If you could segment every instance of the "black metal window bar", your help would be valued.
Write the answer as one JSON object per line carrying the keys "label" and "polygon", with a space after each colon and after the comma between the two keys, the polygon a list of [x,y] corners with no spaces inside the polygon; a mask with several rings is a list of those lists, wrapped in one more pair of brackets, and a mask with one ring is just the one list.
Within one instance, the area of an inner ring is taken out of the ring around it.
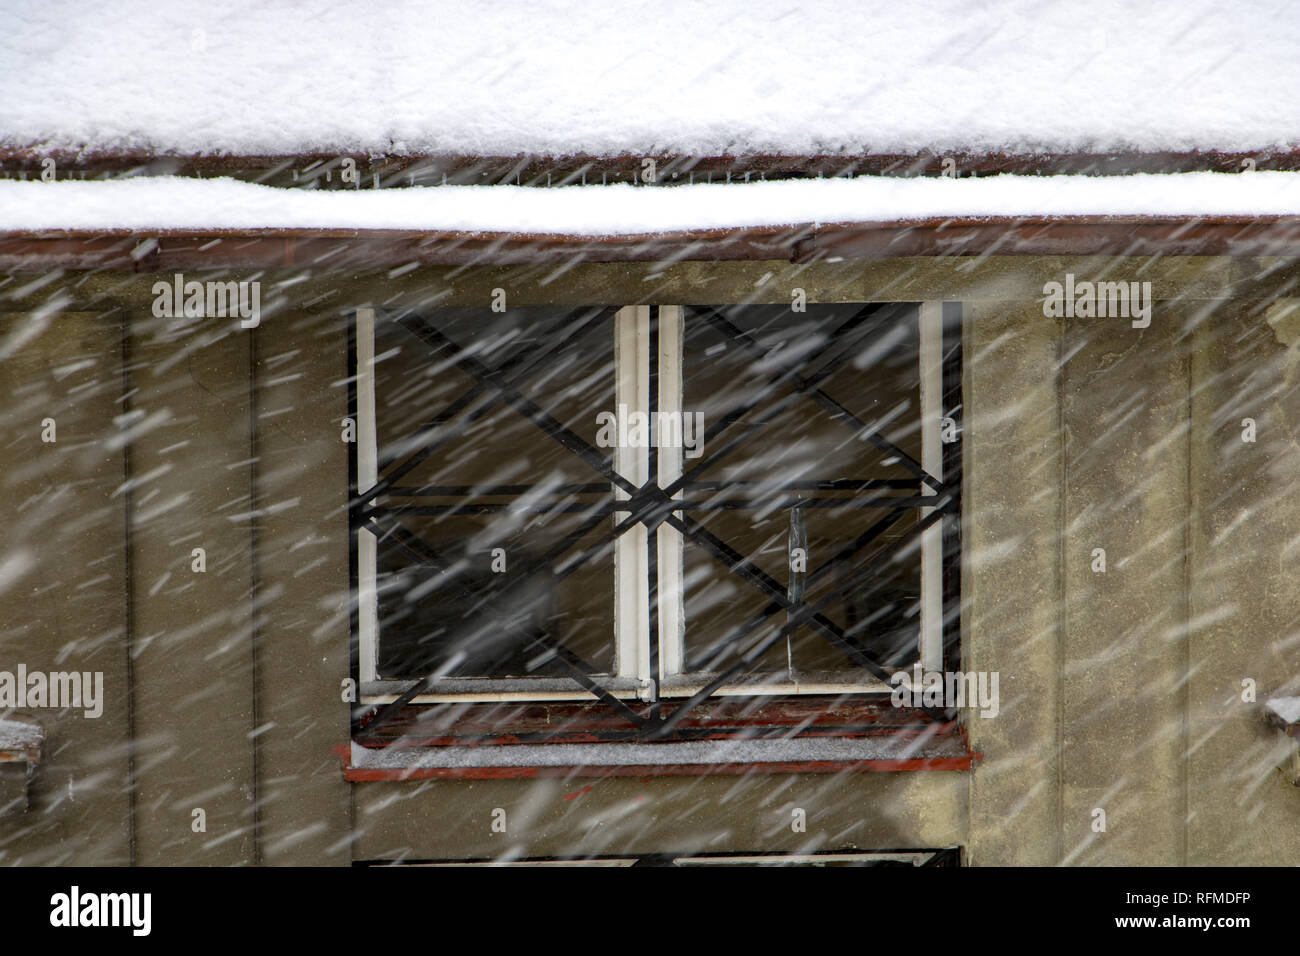
{"label": "black metal window bar", "polygon": [[[826,615],[830,603],[865,583],[901,550],[914,550],[928,528],[939,527],[942,537],[942,669],[957,665],[960,606],[961,445],[950,437],[943,442],[941,479],[821,387],[852,356],[873,306],[861,306],[835,327],[803,362],[771,368],[758,389],[711,424],[703,434],[707,453],[664,487],[658,482],[657,447],[650,446],[648,478],[638,484],[616,471],[610,457],[524,393],[521,385],[552,361],[558,348],[609,319],[614,310],[592,310],[567,322],[551,348],[499,349],[488,359],[460,346],[440,329],[436,313],[407,312],[390,317],[428,350],[429,360],[447,363],[474,381],[398,454],[380,462],[372,481],[361,483],[356,454],[351,458],[349,520],[352,550],[352,650],[354,679],[359,677],[358,533],[365,529],[382,536],[415,560],[445,572],[450,560],[402,524],[403,515],[493,514],[508,510],[577,515],[582,524],[484,594],[451,587],[467,605],[483,606],[532,580],[551,587],[610,550],[635,526],[645,527],[651,687],[641,695],[615,694],[598,677],[600,669],[548,633],[529,637],[530,650],[554,665],[590,697],[634,726],[639,739],[663,739],[697,707],[739,677],[797,628],[812,628],[882,683],[895,671],[873,655],[852,632]],[[657,530],[662,526],[673,528],[692,546],[702,549],[768,602],[718,642],[734,659],[688,696],[667,699],[659,693],[659,581]],[[394,504],[394,498],[413,499],[470,490],[446,486],[403,486],[401,480],[464,433],[490,407],[508,407],[586,466],[599,481],[548,487],[539,501],[537,485],[524,482],[489,487],[488,493],[528,503]],[[756,493],[743,482],[708,476],[767,422],[802,400],[812,402],[849,429],[849,435],[876,446],[911,475],[907,478],[834,478],[791,482]],[[808,509],[850,507],[883,510],[883,517],[823,562],[780,582],[707,528],[700,517],[715,509],[770,509],[776,506],[788,509],[790,547],[804,539]],[[941,404],[945,427],[960,435],[962,413],[960,303],[941,304]],[[373,732],[423,695],[436,693],[441,674],[411,680],[394,700],[354,710],[354,728]],[[691,313],[760,361],[766,346],[730,320],[726,308],[708,308]],[[871,559],[854,563],[859,554],[910,511],[923,516]],[[355,321],[349,338],[348,415],[357,422],[359,368]],[[659,349],[658,319],[650,318],[650,412],[656,409]],[[834,585],[813,601],[804,600],[811,585],[831,579]],[[727,493],[729,497],[694,497],[699,491]]]}

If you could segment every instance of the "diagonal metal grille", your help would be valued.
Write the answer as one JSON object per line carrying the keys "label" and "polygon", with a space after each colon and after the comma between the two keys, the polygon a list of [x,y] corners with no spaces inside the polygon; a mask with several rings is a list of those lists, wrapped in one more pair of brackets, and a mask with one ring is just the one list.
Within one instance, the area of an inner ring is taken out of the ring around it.
{"label": "diagonal metal grille", "polygon": [[[649,445],[649,479],[639,485],[618,472],[607,454],[565,425],[560,417],[525,394],[525,384],[569,343],[609,320],[610,311],[594,311],[553,337],[549,347],[503,349],[494,364],[455,343],[429,314],[406,314],[393,319],[434,357],[463,373],[474,383],[446,405],[396,452],[379,459],[379,480],[369,488],[358,488],[354,476],[349,515],[355,564],[357,532],[363,529],[446,578],[464,606],[476,609],[504,600],[510,592],[538,581],[552,588],[591,562],[611,555],[616,541],[638,525],[645,528],[651,675],[659,675],[659,603],[658,528],[668,526],[768,602],[709,648],[698,669],[712,677],[691,696],[667,704],[655,679],[648,701],[628,703],[596,680],[600,669],[550,633],[528,634],[529,649],[650,740],[666,737],[702,703],[755,668],[766,653],[802,627],[812,630],[856,665],[885,682],[892,672],[861,639],[869,625],[856,621],[843,626],[826,614],[832,603],[863,586],[935,524],[944,523],[948,558],[955,559],[960,480],[954,456],[940,479],[835,398],[823,387],[872,333],[871,308],[863,307],[837,326],[800,362],[781,366],[763,376],[759,387],[720,416],[702,437],[710,452],[663,488],[658,484],[657,446]],[[913,476],[908,478],[869,477],[758,482],[715,477],[730,457],[797,403],[814,402],[857,439],[873,445]],[[520,482],[481,485],[405,484],[401,481],[493,412],[514,412],[600,480],[547,484]],[[455,581],[454,560],[404,524],[402,518],[497,514],[574,515],[578,526],[498,583],[475,592]],[[714,512],[790,510],[792,537],[807,512],[828,509],[879,509],[883,516],[819,565],[782,584],[702,522]],[[397,717],[416,697],[436,691],[443,674],[435,672],[412,682],[391,702],[370,713],[365,725],[370,732]],[[695,313],[759,361],[769,350],[717,309]],[[650,412],[656,411],[660,329],[650,320]],[[959,405],[960,387],[948,361],[960,350],[946,354],[945,409]],[[508,499],[494,502],[398,503],[392,499],[453,498],[472,495]],[[899,522],[919,509],[926,511],[908,530],[898,533]],[[945,582],[949,609],[955,607],[954,571]],[[861,554],[891,532],[896,536],[863,560]],[[827,581],[825,588],[810,602],[805,596]]]}

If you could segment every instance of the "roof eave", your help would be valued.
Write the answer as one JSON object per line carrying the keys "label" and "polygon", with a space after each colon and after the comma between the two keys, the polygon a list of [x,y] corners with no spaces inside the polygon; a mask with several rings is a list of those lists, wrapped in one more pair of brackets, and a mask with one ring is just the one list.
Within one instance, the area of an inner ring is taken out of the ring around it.
{"label": "roof eave", "polygon": [[197,269],[321,268],[326,269],[390,268],[403,265],[505,265],[533,263],[782,260],[800,263],[829,260],[918,256],[1172,255],[1183,256],[1300,256],[1300,216],[1082,217],[950,218],[875,222],[813,223],[609,236],[553,235],[531,233],[337,229],[81,230],[0,231],[0,270],[41,271],[53,268],[145,272]]}

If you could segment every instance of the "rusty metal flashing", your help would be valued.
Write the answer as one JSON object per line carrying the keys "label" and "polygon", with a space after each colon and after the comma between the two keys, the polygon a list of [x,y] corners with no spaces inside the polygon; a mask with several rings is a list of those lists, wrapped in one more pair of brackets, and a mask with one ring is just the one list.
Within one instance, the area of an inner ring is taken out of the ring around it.
{"label": "rusty metal flashing", "polygon": [[784,260],[796,263],[912,256],[1038,256],[1049,255],[1292,256],[1300,254],[1300,216],[1130,217],[1043,217],[938,218],[904,221],[781,225],[634,235],[584,236],[480,232],[303,229],[115,231],[44,230],[0,232],[0,271],[107,270],[144,273],[209,269],[311,268],[329,271],[420,265],[498,265],[591,262],[638,262]]}
{"label": "rusty metal flashing", "polygon": [[44,148],[36,144],[0,146],[0,178],[40,178],[46,160],[54,159],[57,178],[97,179],[141,175],[171,175],[204,178],[223,176],[281,186],[316,188],[400,188],[412,186],[513,184],[540,187],[623,183],[668,186],[696,183],[862,176],[1019,175],[1121,175],[1199,171],[1300,170],[1300,147],[1295,144],[1253,151],[1071,152],[1022,153],[924,150],[914,153],[870,153],[689,155],[663,152],[549,155],[528,153],[488,156],[464,154],[393,155],[353,152],[280,155],[172,154],[145,151],[117,152],[90,149]]}

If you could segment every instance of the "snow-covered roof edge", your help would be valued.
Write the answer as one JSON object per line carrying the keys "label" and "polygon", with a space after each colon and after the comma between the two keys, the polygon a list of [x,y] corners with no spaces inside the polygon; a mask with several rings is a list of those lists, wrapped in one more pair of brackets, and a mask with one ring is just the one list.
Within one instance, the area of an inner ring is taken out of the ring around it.
{"label": "snow-covered roof edge", "polygon": [[1205,173],[1108,177],[865,178],[672,187],[415,187],[406,189],[332,190],[281,189],[236,181],[146,177],[107,181],[0,182],[0,270],[29,271],[53,268],[152,271],[174,268],[391,267],[527,262],[724,260],[729,259],[811,261],[819,259],[943,255],[1300,255],[1300,173],[1256,173],[1241,175]]}
{"label": "snow-covered roof edge", "polygon": [[170,176],[97,181],[0,181],[0,231],[36,233],[53,230],[98,232],[215,231],[283,229],[424,231],[591,237],[650,235],[685,231],[758,229],[803,224],[863,222],[882,223],[949,219],[1102,217],[1177,218],[1300,216],[1300,172],[1259,172],[1238,175],[1201,173],[1115,177],[1062,176],[1046,177],[997,176],[962,179],[872,177],[650,188],[628,186],[575,186],[547,190],[508,186],[413,187],[408,189],[288,190],[225,179],[198,180]]}

